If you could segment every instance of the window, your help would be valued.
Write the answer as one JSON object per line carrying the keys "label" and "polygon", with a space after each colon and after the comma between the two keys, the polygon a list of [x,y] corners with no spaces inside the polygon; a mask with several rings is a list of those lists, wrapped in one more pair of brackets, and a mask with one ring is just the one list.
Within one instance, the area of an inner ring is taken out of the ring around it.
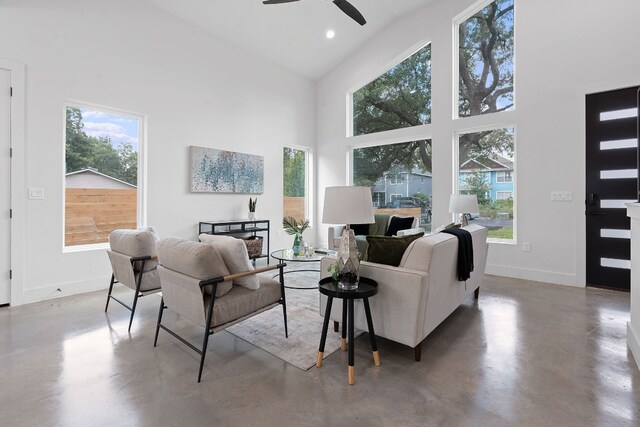
{"label": "window", "polygon": [[309,151],[305,148],[301,148],[283,147],[283,217],[292,217],[299,221],[303,221],[309,218],[309,170]]}
{"label": "window", "polygon": [[426,124],[431,122],[431,46],[428,44],[370,83],[353,93],[353,136],[373,133]]}
{"label": "window", "polygon": [[509,110],[513,108],[514,100],[514,0],[495,0],[462,22],[458,23],[458,63],[456,68],[459,74],[458,83],[458,117],[472,116]]}
{"label": "window", "polygon": [[[514,128],[502,128],[497,129],[459,134],[458,139],[458,189],[461,194],[476,194],[478,199],[480,219],[489,230],[488,235],[492,239],[514,240],[514,199],[516,194],[512,172],[516,170],[514,157],[515,147]],[[491,174],[496,174],[497,179],[494,184],[491,179]],[[510,171],[503,171],[506,167]],[[502,181],[498,180],[501,175]]]}
{"label": "window", "polygon": [[64,246],[77,248],[105,244],[108,240],[108,236],[115,228],[135,228],[142,223],[141,194],[139,190],[141,156],[139,156],[143,121],[142,117],[119,112],[78,105],[66,105],[65,153],[65,177]]}
{"label": "window", "polygon": [[383,207],[386,203],[385,198],[386,194],[383,192],[373,192],[372,195],[373,204],[374,208]]}
{"label": "window", "polygon": [[405,173],[389,173],[387,176],[388,184],[391,185],[397,185],[404,184],[405,182]]}
{"label": "window", "polygon": [[512,180],[511,171],[498,171],[496,177],[496,182],[501,183],[507,183],[512,182]]}
{"label": "window", "polygon": [[[400,143],[358,148],[352,150],[353,171],[352,180],[354,185],[368,186],[372,188],[372,194],[384,194],[385,197],[378,195],[378,200],[385,199],[387,204],[379,204],[377,212],[414,216],[420,218],[421,226],[430,231],[431,225],[432,177],[431,172],[431,140],[420,140]],[[390,175],[394,176],[399,175],[404,177],[404,185],[399,188],[390,184],[390,180],[384,178]]]}

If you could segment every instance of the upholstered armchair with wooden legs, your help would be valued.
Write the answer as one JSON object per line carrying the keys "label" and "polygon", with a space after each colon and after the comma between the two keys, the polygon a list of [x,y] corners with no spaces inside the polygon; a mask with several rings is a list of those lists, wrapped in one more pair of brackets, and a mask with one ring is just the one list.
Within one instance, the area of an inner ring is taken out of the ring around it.
{"label": "upholstered armchair with wooden legs", "polygon": [[[280,304],[283,310],[285,336],[288,337],[283,269],[287,264],[275,265],[254,269],[249,259],[245,244],[239,239],[225,236],[227,240],[222,239],[218,242],[201,243],[172,238],[161,239],[158,245],[158,254],[160,265],[158,269],[161,280],[162,298],[160,305],[154,342],[155,348],[160,328],[169,333],[200,355],[198,383],[201,379],[209,336],[216,332]],[[163,312],[166,308],[204,328],[201,346],[197,347],[162,323]],[[258,274],[279,269],[279,281],[272,278],[270,274]],[[243,264],[243,271],[238,271]],[[229,267],[235,271],[230,273]]]}
{"label": "upholstered armchair with wooden legs", "polygon": [[[160,291],[160,280],[157,269],[158,264],[156,252],[156,245],[159,239],[155,231],[151,226],[144,229],[134,230],[121,229],[112,231],[109,236],[110,250],[107,251],[112,267],[112,274],[105,309],[106,313],[111,298],[132,312],[127,330],[130,331],[139,297]],[[135,291],[133,302],[131,306],[111,294],[115,283],[120,283]]]}

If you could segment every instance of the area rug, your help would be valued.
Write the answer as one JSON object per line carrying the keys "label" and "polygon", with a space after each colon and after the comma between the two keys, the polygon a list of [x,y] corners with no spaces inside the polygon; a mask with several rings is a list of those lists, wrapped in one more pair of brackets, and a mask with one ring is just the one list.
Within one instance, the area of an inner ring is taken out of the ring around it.
{"label": "area rug", "polygon": [[[282,306],[278,306],[230,327],[225,330],[302,370],[307,370],[315,365],[323,324],[323,317],[319,315],[319,293],[317,286],[320,273],[300,272],[285,274],[285,282],[286,286],[303,287],[307,286],[316,288],[307,290],[291,289],[286,289],[287,313],[289,338],[285,337],[284,330]],[[324,358],[340,349],[340,333],[333,332],[333,322],[330,321],[325,347]],[[356,336],[361,335],[361,331],[355,330]],[[335,305],[339,300],[334,300]]]}

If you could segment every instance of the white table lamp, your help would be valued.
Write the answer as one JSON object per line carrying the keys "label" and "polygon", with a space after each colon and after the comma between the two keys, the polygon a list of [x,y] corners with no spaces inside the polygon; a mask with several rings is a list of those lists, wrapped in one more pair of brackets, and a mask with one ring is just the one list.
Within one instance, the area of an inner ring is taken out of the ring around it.
{"label": "white table lamp", "polygon": [[338,264],[340,275],[338,286],[343,289],[348,290],[357,288],[359,276],[358,274],[359,266],[358,252],[354,232],[350,229],[349,224],[361,224],[374,223],[373,202],[370,188],[362,186],[337,186],[325,188],[325,193],[322,222],[330,224],[347,224],[343,232],[338,252]]}
{"label": "white table lamp", "polygon": [[452,194],[450,197],[449,212],[451,213],[462,214],[461,225],[466,227],[468,224],[467,216],[464,214],[474,213],[479,211],[479,209],[476,194],[468,195]]}

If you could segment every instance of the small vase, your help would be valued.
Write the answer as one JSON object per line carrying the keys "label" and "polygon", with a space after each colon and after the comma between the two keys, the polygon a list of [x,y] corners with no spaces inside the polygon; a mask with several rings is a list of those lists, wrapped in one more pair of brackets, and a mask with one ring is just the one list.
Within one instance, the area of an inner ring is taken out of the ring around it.
{"label": "small vase", "polygon": [[248,212],[248,219],[251,220],[255,220],[256,218],[256,213],[254,212]]}
{"label": "small vase", "polygon": [[301,256],[306,255],[306,244],[304,241],[302,234],[299,235],[298,248],[298,254],[296,255]]}
{"label": "small vase", "polygon": [[293,254],[294,256],[298,256],[299,254],[300,248],[299,244],[300,236],[299,234],[295,234],[292,250],[293,250]]}

